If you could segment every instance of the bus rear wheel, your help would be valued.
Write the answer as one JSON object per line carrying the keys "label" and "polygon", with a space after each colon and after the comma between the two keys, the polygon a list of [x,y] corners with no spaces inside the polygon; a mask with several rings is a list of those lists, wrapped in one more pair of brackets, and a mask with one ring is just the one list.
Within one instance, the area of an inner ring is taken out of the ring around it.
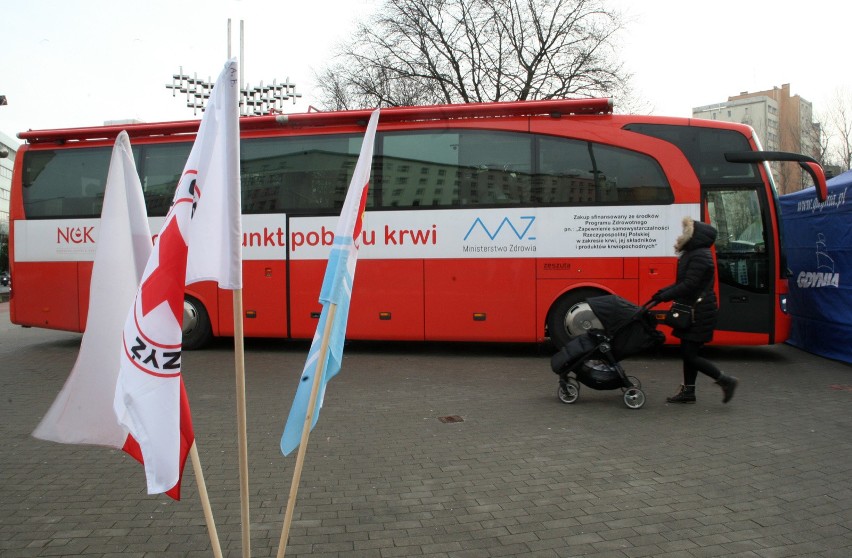
{"label": "bus rear wheel", "polygon": [[203,305],[196,299],[187,295],[184,300],[184,307],[182,333],[182,348],[188,350],[193,350],[202,348],[210,342],[213,336],[209,315]]}
{"label": "bus rear wheel", "polygon": [[593,326],[592,320],[594,316],[585,304],[586,298],[608,294],[597,289],[587,288],[582,288],[567,293],[558,299],[549,310],[546,320],[547,329],[552,344],[557,348],[563,347],[573,338],[581,334]]}

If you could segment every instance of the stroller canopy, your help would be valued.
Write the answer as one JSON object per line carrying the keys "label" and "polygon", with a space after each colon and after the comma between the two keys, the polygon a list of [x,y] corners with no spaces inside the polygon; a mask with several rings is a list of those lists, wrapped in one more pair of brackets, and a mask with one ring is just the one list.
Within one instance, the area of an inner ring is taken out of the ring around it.
{"label": "stroller canopy", "polygon": [[599,319],[608,335],[615,335],[617,331],[633,319],[637,318],[642,309],[634,304],[616,295],[604,295],[606,296],[593,297],[586,300],[595,316]]}
{"label": "stroller canopy", "polygon": [[645,308],[636,305],[616,295],[607,295],[586,299],[592,311],[602,324],[607,335],[612,338],[612,351],[617,361],[657,346],[663,343],[665,339],[664,334],[656,330],[656,321]]}

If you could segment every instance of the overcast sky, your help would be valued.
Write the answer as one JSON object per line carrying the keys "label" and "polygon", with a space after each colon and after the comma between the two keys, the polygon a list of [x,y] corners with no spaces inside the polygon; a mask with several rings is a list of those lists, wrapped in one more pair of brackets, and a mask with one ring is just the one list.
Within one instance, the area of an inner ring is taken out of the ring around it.
{"label": "overcast sky", "polygon": [[[197,118],[181,96],[175,97],[165,86],[177,71],[215,79],[227,58],[227,21],[232,18],[232,55],[239,53],[239,21],[244,20],[244,82],[251,86],[289,78],[303,95],[287,112],[304,112],[314,103],[314,75],[327,61],[336,42],[352,35],[355,21],[380,6],[380,0],[148,0],[132,2],[121,0],[0,0],[0,93],[8,98],[8,105],[0,107],[0,131],[11,137],[24,130],[100,125],[109,120],[136,119],[149,122]],[[711,3],[676,0],[607,0],[625,13],[627,25],[619,40],[626,69],[634,75],[634,89],[655,115],[691,116],[691,108],[722,101],[743,91],[758,91],[789,83],[793,92],[812,102],[817,112],[823,109],[840,87],[852,92],[849,64],[850,41],[843,35],[852,15],[852,4],[822,0],[799,2],[784,0],[719,0]]]}

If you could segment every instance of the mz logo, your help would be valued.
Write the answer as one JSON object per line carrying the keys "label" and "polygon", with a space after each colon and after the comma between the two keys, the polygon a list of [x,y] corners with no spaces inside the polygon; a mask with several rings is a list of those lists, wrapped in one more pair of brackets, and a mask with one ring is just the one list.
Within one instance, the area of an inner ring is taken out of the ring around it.
{"label": "mz logo", "polygon": [[483,219],[477,217],[465,235],[463,240],[467,241],[476,228],[481,228],[488,237],[493,241],[500,234],[504,227],[508,227],[514,234],[518,240],[535,240],[535,236],[526,236],[535,220],[535,216],[522,216],[518,218],[522,223],[517,227],[508,217],[504,217],[493,231],[481,220]]}

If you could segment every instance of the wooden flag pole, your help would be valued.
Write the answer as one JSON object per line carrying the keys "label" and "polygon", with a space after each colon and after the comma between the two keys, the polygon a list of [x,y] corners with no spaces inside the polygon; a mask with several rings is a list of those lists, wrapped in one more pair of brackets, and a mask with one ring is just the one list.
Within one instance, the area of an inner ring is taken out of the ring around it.
{"label": "wooden flag pole", "polygon": [[190,451],[191,458],[204,513],[213,552],[215,558],[222,558],[222,553],[209,499],[196,444],[194,441]]}
{"label": "wooden flag pole", "polygon": [[328,343],[337,307],[335,303],[330,303],[320,348],[317,365],[315,371],[315,375],[300,442],[287,505],[282,532],[278,549],[277,558],[284,558],[298,490],[314,413],[316,405],[316,401],[325,367],[325,356],[328,349]]}
{"label": "wooden flag pole", "polygon": [[242,289],[235,289],[233,293],[234,331],[236,382],[238,437],[240,484],[241,507],[242,543],[242,558],[250,558],[250,529],[249,496],[246,413],[244,346]]}

